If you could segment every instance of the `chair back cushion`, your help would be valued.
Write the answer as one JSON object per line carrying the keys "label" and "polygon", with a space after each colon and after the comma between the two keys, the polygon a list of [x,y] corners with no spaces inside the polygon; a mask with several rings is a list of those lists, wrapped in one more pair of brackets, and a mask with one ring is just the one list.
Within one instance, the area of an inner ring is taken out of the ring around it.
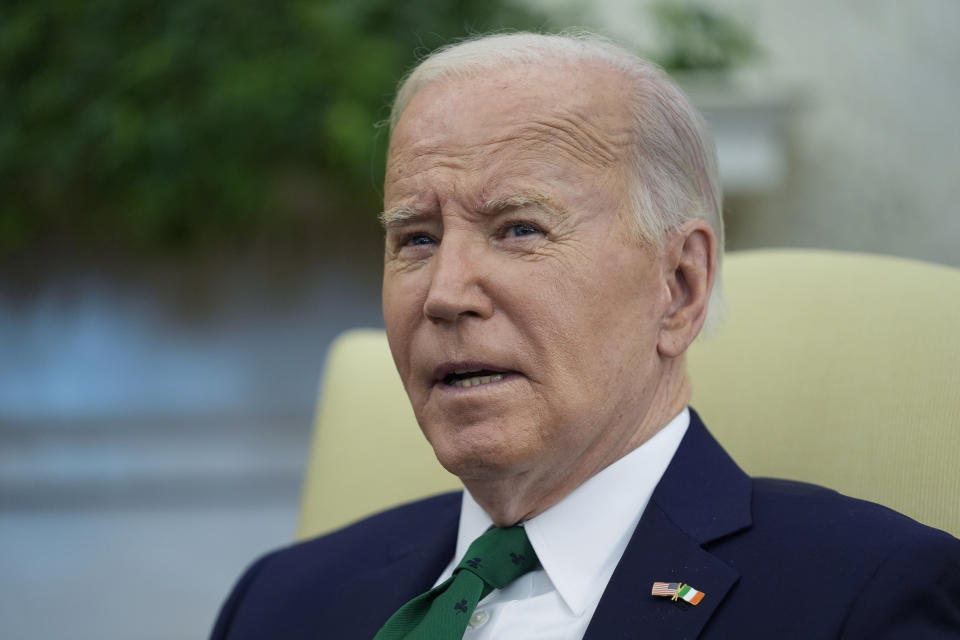
{"label": "chair back cushion", "polygon": [[693,386],[692,403],[724,446],[749,474],[809,481],[891,507],[925,523],[960,535],[960,270],[901,258],[811,250],[764,250],[731,254],[723,269],[728,311],[725,324],[712,336],[701,338],[690,351],[688,364]]}

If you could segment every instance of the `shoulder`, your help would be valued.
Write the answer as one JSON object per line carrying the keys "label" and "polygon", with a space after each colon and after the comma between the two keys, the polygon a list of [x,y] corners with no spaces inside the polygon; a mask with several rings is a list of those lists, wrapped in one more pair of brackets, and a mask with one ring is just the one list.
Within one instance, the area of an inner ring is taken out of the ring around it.
{"label": "shoulder", "polygon": [[[880,505],[849,497],[819,486],[792,481],[758,478],[752,480],[752,523],[747,532],[716,544],[716,552],[741,571],[738,596],[755,606],[778,612],[782,620],[801,621],[790,613],[817,611],[819,621],[842,631],[841,638],[923,637],[927,638],[954,637],[960,627],[960,540]],[[936,624],[943,625],[943,635],[937,633]]]}
{"label": "shoulder", "polygon": [[[335,607],[342,599],[344,587],[356,582],[357,578],[419,551],[426,555],[435,555],[455,543],[461,493],[456,491],[390,509],[328,534],[270,552],[253,563],[239,579],[221,610],[212,638],[256,637],[259,629],[277,631],[278,625],[295,627],[285,637],[300,637],[301,630],[323,620],[322,609]],[[437,563],[446,562],[448,558],[439,557]]]}
{"label": "shoulder", "polygon": [[843,495],[833,490],[801,482],[756,477],[752,482],[751,525],[745,537],[748,544],[770,550],[779,557],[796,558],[798,562],[811,562],[826,576],[834,573],[825,565],[836,560],[850,578],[858,571],[871,574],[879,564],[902,549],[934,547],[943,550],[947,557],[960,557],[960,541],[947,533],[924,525],[902,514],[881,505]]}
{"label": "shoulder", "polygon": [[394,507],[371,516],[332,532],[309,540],[291,545],[278,551],[273,555],[311,556],[315,555],[328,556],[336,560],[343,560],[343,554],[359,548],[367,549],[385,545],[393,549],[402,549],[410,543],[416,543],[422,536],[425,527],[436,527],[451,519],[455,522],[458,517],[462,494],[458,491],[439,495]]}
{"label": "shoulder", "polygon": [[788,541],[792,545],[814,545],[823,552],[845,551],[849,547],[856,549],[860,555],[875,553],[883,555],[906,542],[926,540],[942,540],[959,544],[957,540],[948,534],[924,525],[902,514],[881,505],[841,494],[836,491],[808,483],[768,478],[752,478],[752,528],[772,538]]}
{"label": "shoulder", "polygon": [[441,526],[444,521],[457,521],[461,492],[440,495],[391,508],[330,533],[273,551],[259,560],[260,570],[315,576],[318,570],[330,578],[344,572],[354,573],[367,562],[377,562],[381,557],[402,554],[411,546],[419,543],[426,528]]}

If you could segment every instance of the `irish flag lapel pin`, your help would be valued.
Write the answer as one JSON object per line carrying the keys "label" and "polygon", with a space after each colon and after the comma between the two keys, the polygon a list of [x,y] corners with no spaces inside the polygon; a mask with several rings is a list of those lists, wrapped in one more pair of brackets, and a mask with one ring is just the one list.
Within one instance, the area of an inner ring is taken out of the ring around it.
{"label": "irish flag lapel pin", "polygon": [[682,600],[693,605],[697,605],[703,598],[705,594],[689,585],[679,582],[674,583],[660,582],[654,582],[651,593],[652,596],[670,597],[672,601]]}

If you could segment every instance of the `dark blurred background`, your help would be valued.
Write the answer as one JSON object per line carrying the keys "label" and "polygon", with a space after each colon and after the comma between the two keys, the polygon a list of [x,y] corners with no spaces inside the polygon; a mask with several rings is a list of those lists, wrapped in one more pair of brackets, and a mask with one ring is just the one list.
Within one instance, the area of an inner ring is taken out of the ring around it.
{"label": "dark blurred background", "polygon": [[351,326],[380,326],[380,196],[389,102],[396,83],[417,57],[465,35],[503,28],[557,29],[576,24],[603,30],[669,69],[704,111],[715,133],[727,198],[728,248],[807,246],[895,254],[960,266],[957,168],[960,164],[960,132],[953,121],[960,98],[960,5],[951,0],[787,3],[756,0],[455,0],[145,1],[0,0],[0,634],[4,638],[203,638],[232,582],[255,554],[290,541],[323,354],[334,335]]}

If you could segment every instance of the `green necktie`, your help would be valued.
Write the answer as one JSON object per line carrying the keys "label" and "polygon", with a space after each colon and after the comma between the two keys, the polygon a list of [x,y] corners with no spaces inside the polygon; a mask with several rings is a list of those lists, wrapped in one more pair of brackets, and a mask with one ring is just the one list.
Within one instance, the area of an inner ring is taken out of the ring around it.
{"label": "green necktie", "polygon": [[518,526],[506,528],[492,528],[475,540],[449,579],[425,593],[404,604],[386,623],[373,640],[460,640],[477,603],[494,589],[504,588],[520,576],[534,569],[538,564],[538,560],[523,528]]}

